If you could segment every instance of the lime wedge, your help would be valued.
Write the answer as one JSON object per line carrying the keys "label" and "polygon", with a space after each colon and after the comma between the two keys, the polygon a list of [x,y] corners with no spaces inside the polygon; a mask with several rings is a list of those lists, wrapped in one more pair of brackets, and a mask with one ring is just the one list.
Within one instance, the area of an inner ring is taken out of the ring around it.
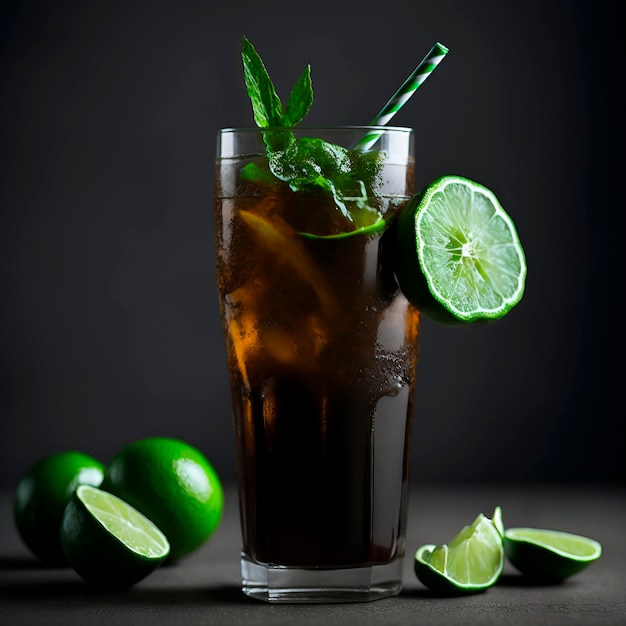
{"label": "lime wedge", "polygon": [[429,544],[421,546],[416,552],[414,566],[416,575],[423,584],[436,593],[444,595],[459,595],[482,592],[497,582],[502,572],[504,564],[503,538],[501,532],[501,509],[497,506],[492,520],[480,513],[471,526],[466,526],[447,544],[439,545]]}
{"label": "lime wedge", "polygon": [[146,517],[127,503],[112,494],[88,485],[80,485],[76,490],[66,506],[61,527],[61,543],[69,564],[88,582],[106,587],[123,589],[131,586],[155,570],[168,555],[170,550],[169,544],[164,534]]}
{"label": "lime wedge", "polygon": [[445,323],[489,322],[501,318],[521,300],[524,291],[526,272],[525,256],[513,222],[502,207],[493,192],[480,184],[459,176],[443,176],[433,182],[411,200],[401,213],[398,222],[398,255],[396,261],[396,271],[401,289],[412,303],[432,318]]}
{"label": "lime wedge", "polygon": [[530,528],[510,528],[505,531],[505,553],[510,562],[523,574],[538,581],[553,582],[558,582],[579,572],[598,559],[602,553],[602,547],[600,543],[587,537],[560,531]]}

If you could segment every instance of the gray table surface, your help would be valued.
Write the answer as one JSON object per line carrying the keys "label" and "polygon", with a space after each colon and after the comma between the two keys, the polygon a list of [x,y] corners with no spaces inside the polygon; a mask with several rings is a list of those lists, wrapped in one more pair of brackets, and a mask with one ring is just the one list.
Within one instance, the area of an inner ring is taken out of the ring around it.
{"label": "gray table surface", "polygon": [[[91,588],[70,569],[42,567],[22,545],[12,524],[11,492],[0,493],[0,624],[97,626],[101,624],[269,624],[405,624],[470,625],[474,624],[575,625],[626,625],[626,490],[617,486],[548,485],[414,485],[411,492],[403,593],[397,597],[366,603],[310,605],[274,605],[247,599],[239,590],[239,532],[236,493],[227,489],[225,515],[216,533],[200,550],[175,564],[162,567],[127,592],[106,593]],[[480,511],[490,516],[495,504],[503,507],[505,525],[552,528],[590,536],[603,543],[603,557],[587,569],[560,585],[542,586],[529,584],[507,563],[500,582],[483,594],[457,598],[434,598],[412,573],[412,554],[419,544],[448,542],[463,525],[470,523]]]}

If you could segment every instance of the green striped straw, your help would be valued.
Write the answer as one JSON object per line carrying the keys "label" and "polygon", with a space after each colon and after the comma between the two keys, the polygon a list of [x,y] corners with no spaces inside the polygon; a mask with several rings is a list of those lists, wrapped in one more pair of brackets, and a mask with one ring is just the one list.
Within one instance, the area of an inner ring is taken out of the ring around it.
{"label": "green striped straw", "polygon": [[[385,126],[430,75],[448,52],[448,48],[437,41],[428,53],[372,121],[369,126]],[[384,133],[381,129],[366,134],[355,147],[361,151],[369,150]]]}

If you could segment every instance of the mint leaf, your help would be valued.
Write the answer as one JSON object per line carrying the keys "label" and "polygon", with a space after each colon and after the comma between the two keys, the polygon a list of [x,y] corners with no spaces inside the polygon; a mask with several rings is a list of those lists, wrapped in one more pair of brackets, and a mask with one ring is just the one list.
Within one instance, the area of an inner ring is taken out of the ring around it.
{"label": "mint leaf", "polygon": [[281,102],[262,60],[249,40],[244,36],[242,50],[242,57],[244,69],[244,78],[249,96],[252,104],[255,122],[260,127],[283,126],[283,111]]}
{"label": "mint leaf", "polygon": [[258,183],[262,183],[270,185],[276,182],[276,177],[271,173],[267,167],[263,168],[253,162],[246,165],[241,171],[241,179]]}
{"label": "mint leaf", "polygon": [[283,126],[288,127],[293,127],[300,123],[308,112],[313,102],[313,93],[310,69],[310,64],[299,78],[291,92],[289,100],[285,110],[283,121]]}
{"label": "mint leaf", "polygon": [[380,169],[380,153],[365,154],[329,143],[319,138],[301,137],[283,150],[268,151],[269,167],[276,178],[287,182],[293,191],[306,191],[310,193],[321,191],[332,195],[337,209],[350,221],[359,225],[368,225],[381,218],[378,209],[369,205],[369,198],[372,193],[371,185],[374,183]]}
{"label": "mint leaf", "polygon": [[284,109],[267,70],[260,56],[249,40],[244,35],[242,50],[242,57],[244,69],[244,78],[249,96],[251,100],[255,122],[260,128],[277,127],[291,128],[300,123],[309,110],[313,102],[313,93],[310,70],[310,66],[301,74],[291,92],[287,106]]}

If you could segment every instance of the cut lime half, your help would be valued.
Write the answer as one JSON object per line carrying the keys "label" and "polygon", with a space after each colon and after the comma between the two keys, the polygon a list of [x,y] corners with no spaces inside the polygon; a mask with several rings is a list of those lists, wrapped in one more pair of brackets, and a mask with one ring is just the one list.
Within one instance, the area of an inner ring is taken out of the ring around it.
{"label": "cut lime half", "polygon": [[555,582],[563,580],[579,572],[598,559],[602,553],[602,545],[595,540],[575,534],[559,531],[531,528],[510,528],[505,531],[505,553],[510,562],[523,574],[538,581]]}
{"label": "cut lime half", "polygon": [[396,261],[396,271],[401,289],[412,303],[431,317],[442,322],[455,323],[488,322],[501,318],[517,304],[523,296],[527,271],[525,257],[514,223],[502,207],[492,191],[480,184],[459,176],[448,175],[435,180],[411,200],[401,213],[398,222],[398,255]]}
{"label": "cut lime half", "polygon": [[502,572],[504,564],[503,538],[501,532],[501,509],[497,507],[491,520],[482,514],[478,515],[471,526],[466,526],[447,544],[439,545],[429,544],[421,546],[416,552],[414,565],[416,575],[423,584],[436,593],[444,595],[459,595],[482,592],[496,583]]}
{"label": "cut lime half", "polygon": [[170,548],[166,537],[151,521],[133,507],[117,497],[101,489],[86,485],[78,486],[66,506],[61,527],[61,544],[70,565],[88,582],[112,588],[127,588],[145,577],[158,567],[169,554]]}

